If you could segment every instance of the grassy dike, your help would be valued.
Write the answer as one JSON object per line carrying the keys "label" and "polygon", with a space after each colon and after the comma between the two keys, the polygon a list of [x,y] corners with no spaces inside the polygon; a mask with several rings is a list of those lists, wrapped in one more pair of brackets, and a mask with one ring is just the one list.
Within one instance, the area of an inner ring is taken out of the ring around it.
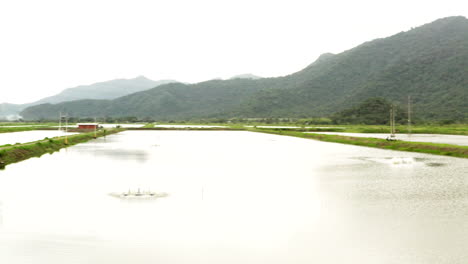
{"label": "grassy dike", "polygon": [[[65,143],[65,137],[59,137],[41,140],[27,143],[1,147],[0,150],[0,168],[5,167],[6,165],[14,163],[34,157],[39,157],[46,153],[52,153],[66,147],[89,141],[89,140],[94,139],[94,132],[89,132],[67,136],[68,144]],[[106,130],[101,130],[97,132],[96,136],[100,137],[120,132],[125,129],[108,129]]]}
{"label": "grassy dike", "polygon": [[291,136],[309,139],[313,139],[327,142],[331,142],[347,144],[370,147],[385,149],[433,154],[464,158],[468,158],[468,147],[455,145],[431,143],[400,141],[388,141],[383,139],[355,137],[307,133],[276,129],[277,130],[255,128],[257,129],[249,129],[249,131],[266,133],[280,135]]}
{"label": "grassy dike", "polygon": [[26,126],[22,127],[1,127],[0,125],[0,133],[7,133],[16,132],[29,131],[36,130],[39,128],[37,127]]}
{"label": "grassy dike", "polygon": [[0,123],[0,133],[8,133],[15,132],[30,131],[34,130],[51,129],[56,129],[58,128],[52,126],[58,126],[58,123],[7,123]]}
{"label": "grassy dike", "polygon": [[146,127],[143,127],[139,128],[125,128],[125,130],[134,130],[138,131],[147,130],[158,130],[177,131],[242,131],[246,130],[245,128],[241,127],[209,127],[207,128],[193,127]]}

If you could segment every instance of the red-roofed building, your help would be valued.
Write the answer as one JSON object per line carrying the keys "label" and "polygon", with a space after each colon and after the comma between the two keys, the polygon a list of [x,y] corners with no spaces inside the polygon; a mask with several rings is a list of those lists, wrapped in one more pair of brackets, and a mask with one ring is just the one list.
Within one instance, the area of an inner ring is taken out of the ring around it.
{"label": "red-roofed building", "polygon": [[91,129],[95,130],[93,129],[98,129],[99,124],[97,123],[79,123],[77,125],[79,130],[80,129],[87,129],[91,130]]}

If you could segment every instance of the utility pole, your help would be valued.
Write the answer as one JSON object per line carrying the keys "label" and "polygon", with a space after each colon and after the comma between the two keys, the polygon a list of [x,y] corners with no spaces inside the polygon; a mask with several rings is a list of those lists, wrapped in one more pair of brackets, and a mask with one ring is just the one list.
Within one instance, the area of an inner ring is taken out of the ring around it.
{"label": "utility pole", "polygon": [[95,124],[94,135],[94,139],[98,138],[97,137],[97,124],[96,117],[94,118]]}
{"label": "utility pole", "polygon": [[68,145],[68,116],[66,113],[65,118],[65,124],[66,122],[65,129],[65,144]]}
{"label": "utility pole", "polygon": [[396,141],[395,128],[395,108],[393,104],[391,104],[390,111],[390,136],[388,137],[387,138],[388,141]]}
{"label": "utility pole", "polygon": [[59,126],[58,130],[61,131],[62,131],[62,114],[63,113],[59,112]]}
{"label": "utility pole", "polygon": [[394,137],[395,135],[395,131],[394,127],[395,123],[394,124],[395,117],[394,106],[392,103],[391,108],[390,118],[391,120],[391,136]]}
{"label": "utility pole", "polygon": [[64,115],[61,111],[59,114],[60,115],[59,122],[59,131],[63,131],[65,133],[65,137],[64,142],[67,146],[68,144],[68,133],[67,135],[68,129],[68,117],[66,113]]}
{"label": "utility pole", "polygon": [[411,97],[412,96],[408,95],[408,135],[410,138],[411,134]]}

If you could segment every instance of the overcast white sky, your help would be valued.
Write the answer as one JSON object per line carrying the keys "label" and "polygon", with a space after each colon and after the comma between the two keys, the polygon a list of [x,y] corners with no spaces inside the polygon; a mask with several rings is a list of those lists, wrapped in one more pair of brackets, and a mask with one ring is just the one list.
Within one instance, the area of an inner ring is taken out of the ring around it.
{"label": "overcast white sky", "polygon": [[25,103],[55,94],[66,88],[118,78],[131,78],[142,75],[154,80],[171,79],[186,82],[198,82],[218,77],[225,78],[244,73],[251,73],[265,77],[286,75],[299,70],[311,63],[321,54],[327,52],[338,53],[370,40],[392,35],[443,17],[458,15],[468,16],[468,0],[420,1],[401,0],[383,1],[352,1],[336,0],[310,1],[238,0],[233,1],[213,0],[171,0],[161,1],[127,0],[81,0],[77,1],[57,0],[0,0],[0,102]]}

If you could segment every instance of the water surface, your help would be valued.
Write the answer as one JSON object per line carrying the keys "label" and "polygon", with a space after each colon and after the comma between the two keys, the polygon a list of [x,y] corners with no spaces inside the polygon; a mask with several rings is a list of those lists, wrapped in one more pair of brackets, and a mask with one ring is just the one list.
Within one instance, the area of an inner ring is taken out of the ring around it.
{"label": "water surface", "polygon": [[[93,263],[357,263],[464,263],[468,257],[468,161],[464,159],[368,148],[289,137],[241,131],[127,131],[74,146],[56,153],[10,165],[0,173],[0,263]],[[111,197],[107,193],[125,191],[130,188],[166,192],[170,195],[159,200],[127,201]]]}

